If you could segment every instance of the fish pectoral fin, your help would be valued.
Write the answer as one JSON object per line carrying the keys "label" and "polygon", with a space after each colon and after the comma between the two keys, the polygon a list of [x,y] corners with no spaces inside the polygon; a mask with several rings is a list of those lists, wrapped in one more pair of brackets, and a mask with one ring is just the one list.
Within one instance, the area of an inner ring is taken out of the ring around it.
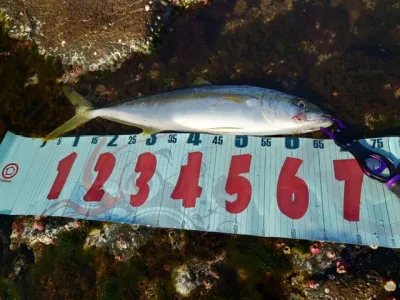
{"label": "fish pectoral fin", "polygon": [[241,95],[228,95],[230,94],[222,96],[227,100],[238,104],[244,103],[242,102],[247,99],[248,98],[246,98]]}
{"label": "fish pectoral fin", "polygon": [[197,77],[195,81],[191,84],[191,86],[195,86],[208,85],[212,85],[212,83],[200,77]]}
{"label": "fish pectoral fin", "polygon": [[145,127],[141,129],[144,130],[141,133],[141,135],[147,136],[150,135],[160,132],[158,131],[161,131],[155,128],[151,128]]}

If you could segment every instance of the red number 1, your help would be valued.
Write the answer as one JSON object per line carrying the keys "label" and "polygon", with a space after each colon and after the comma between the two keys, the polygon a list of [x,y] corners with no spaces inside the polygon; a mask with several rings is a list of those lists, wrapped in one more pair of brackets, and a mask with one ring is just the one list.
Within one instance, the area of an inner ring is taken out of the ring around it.
{"label": "red number 1", "polygon": [[226,201],[226,210],[233,214],[237,214],[243,212],[248,206],[250,202],[252,194],[252,187],[250,181],[246,178],[240,175],[241,173],[249,173],[252,157],[249,153],[244,155],[236,155],[232,157],[225,189],[229,195],[237,194],[237,199],[232,202]]}
{"label": "red number 1", "polygon": [[133,207],[137,207],[145,203],[148,197],[150,190],[148,183],[154,175],[156,168],[157,161],[155,156],[151,153],[147,152],[140,155],[137,162],[135,169],[135,173],[141,173],[139,177],[136,181],[136,186],[138,187],[138,191],[136,195],[130,195],[130,203]]}
{"label": "red number 1", "polygon": [[340,181],[345,181],[344,190],[344,201],[343,216],[345,220],[352,221],[359,221],[361,192],[363,180],[364,175],[358,163],[355,159],[345,159],[343,160],[334,160],[334,166],[335,178]]}
{"label": "red number 1", "polygon": [[58,198],[63,188],[68,177],[75,160],[77,156],[77,152],[73,152],[62,160],[60,160],[57,168],[58,174],[47,197],[48,200],[53,200]]}
{"label": "red number 1", "polygon": [[111,153],[107,152],[100,155],[98,160],[94,169],[98,173],[96,178],[94,182],[90,188],[85,195],[84,198],[85,201],[100,201],[105,193],[105,192],[102,188],[104,184],[110,176],[112,172],[116,162],[115,156]]}

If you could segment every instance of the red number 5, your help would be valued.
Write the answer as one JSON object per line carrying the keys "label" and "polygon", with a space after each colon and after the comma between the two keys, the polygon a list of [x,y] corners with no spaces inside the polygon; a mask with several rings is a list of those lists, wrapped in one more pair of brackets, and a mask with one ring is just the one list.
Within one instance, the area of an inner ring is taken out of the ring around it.
{"label": "red number 5", "polygon": [[309,193],[308,188],[306,182],[302,179],[296,176],[297,171],[303,162],[304,161],[300,159],[287,157],[285,161],[280,173],[278,180],[277,187],[277,203],[279,208],[283,214],[290,218],[295,219],[299,219],[304,216],[308,208],[309,200]]}
{"label": "red number 5", "polygon": [[225,189],[229,195],[237,194],[237,199],[232,202],[226,201],[226,210],[231,213],[234,214],[240,213],[245,210],[248,206],[250,202],[252,194],[252,188],[251,184],[248,179],[240,175],[240,174],[249,172],[251,163],[252,156],[249,153],[244,155],[240,155],[232,156],[230,167]]}

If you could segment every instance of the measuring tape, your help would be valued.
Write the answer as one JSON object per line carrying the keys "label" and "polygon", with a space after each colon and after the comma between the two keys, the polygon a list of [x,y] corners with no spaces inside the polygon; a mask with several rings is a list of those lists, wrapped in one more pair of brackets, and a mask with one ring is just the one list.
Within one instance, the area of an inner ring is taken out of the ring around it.
{"label": "measuring tape", "polygon": [[[65,137],[47,142],[37,139],[22,137],[8,132],[0,147],[0,213],[11,215],[46,215],[137,224],[161,227],[252,235],[256,236],[319,240],[397,248],[400,242],[400,200],[381,183],[364,176],[357,162],[351,154],[335,145],[333,141],[293,137],[279,138],[200,134],[196,133],[180,134],[161,133],[149,136],[136,135],[90,136]],[[400,157],[400,137],[387,137],[364,140],[377,150]]]}

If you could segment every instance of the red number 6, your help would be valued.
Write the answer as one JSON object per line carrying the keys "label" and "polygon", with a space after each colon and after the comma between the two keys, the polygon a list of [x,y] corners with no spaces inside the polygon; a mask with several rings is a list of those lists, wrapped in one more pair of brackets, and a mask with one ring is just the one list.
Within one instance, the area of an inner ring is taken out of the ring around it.
{"label": "red number 6", "polygon": [[278,179],[277,188],[277,203],[279,208],[283,214],[290,218],[295,219],[299,219],[304,216],[308,208],[309,200],[309,193],[308,188],[306,182],[302,179],[296,176],[297,171],[303,162],[303,160],[295,158],[291,158],[287,157],[285,161],[282,168]]}

